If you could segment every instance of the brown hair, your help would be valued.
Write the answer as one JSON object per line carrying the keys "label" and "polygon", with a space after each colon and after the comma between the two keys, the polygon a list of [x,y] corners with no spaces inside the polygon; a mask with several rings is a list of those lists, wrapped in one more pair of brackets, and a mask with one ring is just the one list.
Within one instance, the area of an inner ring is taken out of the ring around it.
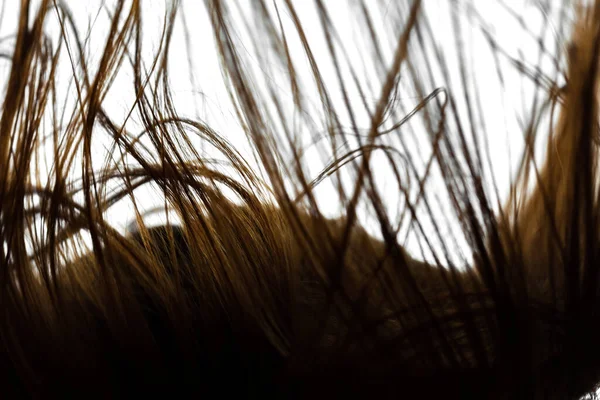
{"label": "brown hair", "polygon": [[[446,61],[435,47],[432,28],[420,1],[385,3],[399,30],[389,62],[381,43],[385,40],[362,1],[355,10],[366,30],[380,97],[371,107],[360,83],[354,82],[366,113],[349,100],[351,90],[344,76],[344,49],[326,6],[319,0],[314,2],[345,106],[334,104],[294,4],[256,2],[254,26],[256,38],[284,71],[292,100],[292,116],[273,86],[261,86],[253,69],[246,67],[231,1],[209,0],[206,4],[223,72],[241,130],[247,135],[259,168],[207,122],[178,115],[169,83],[169,53],[179,5],[167,9],[159,51],[149,66],[142,56],[142,2],[119,2],[108,11],[110,26],[97,66],[88,64],[85,38],[65,4],[44,0],[34,13],[29,0],[21,3],[0,120],[0,386],[6,398],[76,396],[99,398],[149,395],[323,397],[513,398],[574,399],[593,393],[600,378],[600,359],[595,342],[600,330],[598,280],[597,90],[600,2],[576,8],[564,88],[540,72],[533,78],[545,101],[535,102],[525,128],[525,151],[506,205],[496,208],[484,169],[484,150],[466,126],[477,126],[464,65],[460,65],[465,92],[449,87],[428,92],[425,84],[436,64],[448,80]],[[314,180],[308,177],[301,139],[303,129],[312,130],[310,99],[278,7],[284,9],[308,61],[326,131],[322,139],[335,160]],[[420,261],[398,242],[399,230],[376,179],[373,156],[385,154],[404,199],[405,217],[420,234],[429,262]],[[426,185],[429,168],[436,164],[473,260],[466,268],[449,256],[455,239],[445,233]],[[421,118],[423,131],[430,136],[433,154],[418,182],[416,196],[400,173],[399,158],[411,175],[419,175],[417,162],[406,146],[404,156],[386,139],[391,132],[408,130],[407,119]],[[106,98],[117,73],[130,62],[135,99],[132,109],[145,131],[138,137],[106,111]],[[137,189],[152,185],[164,198],[164,210],[180,222],[147,228]],[[401,70],[423,100],[405,119],[394,110]],[[334,180],[340,201],[340,218],[325,217],[314,192],[324,179]],[[134,232],[124,233],[107,221],[106,211],[125,198],[133,203]],[[57,73],[65,56],[72,68],[75,105],[60,104]],[[533,151],[543,116],[552,120],[544,165],[538,170]],[[99,134],[109,138],[109,152],[121,158],[97,162],[93,150]],[[379,238],[360,225],[359,207],[366,207],[377,224]],[[213,146],[223,159],[217,163],[201,153],[192,138]],[[61,33],[57,42],[44,30],[50,17],[55,16]],[[355,118],[367,114],[369,127],[364,134]],[[464,100],[470,112],[466,121],[458,109],[458,100]],[[343,129],[339,114],[347,113],[352,127]],[[424,235],[424,219],[432,221],[433,234]],[[485,32],[494,50],[500,53],[489,32]],[[340,152],[350,141],[357,148]],[[41,172],[48,158],[52,166]],[[525,66],[515,63],[525,77]]]}

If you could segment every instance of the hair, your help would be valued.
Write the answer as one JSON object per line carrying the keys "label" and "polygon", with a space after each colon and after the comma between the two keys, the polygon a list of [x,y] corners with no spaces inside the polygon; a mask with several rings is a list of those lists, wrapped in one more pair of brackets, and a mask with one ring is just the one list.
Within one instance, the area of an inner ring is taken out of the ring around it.
{"label": "hair", "polygon": [[[291,0],[270,3],[256,0],[249,11],[230,1],[206,0],[205,8],[237,127],[250,144],[249,154],[196,106],[194,118],[179,112],[170,69],[174,62],[190,65],[192,84],[198,76],[191,60],[192,49],[207,37],[192,37],[181,4],[173,3],[165,11],[158,49],[147,59],[141,0],[102,5],[110,26],[101,46],[94,46],[64,2],[42,0],[36,9],[26,0],[20,3],[15,31],[1,61],[7,65],[0,122],[0,385],[4,398],[102,398],[151,395],[276,397],[483,398],[577,399],[594,393],[600,380],[600,251],[597,161],[600,1],[574,6],[561,2],[555,52],[546,43],[551,5],[537,5],[546,19],[541,32],[530,36],[539,42],[539,67],[506,54],[490,29],[477,18],[496,62],[498,80],[503,83],[507,69],[532,82],[536,94],[522,117],[523,152],[507,193],[499,195],[484,137],[496,131],[485,125],[481,92],[469,63],[460,15],[475,15],[470,3],[449,2],[455,38],[454,49],[441,49],[422,1],[348,2],[361,38],[356,43],[362,61],[350,61],[347,44],[324,1],[313,2],[326,55],[318,59],[306,20]],[[125,69],[134,94],[125,117],[119,119],[110,92],[120,84]],[[124,230],[108,217],[109,210],[128,199],[130,230]],[[333,160],[313,179],[308,151],[315,148]],[[152,227],[142,202],[154,197],[167,220]],[[381,186],[383,167],[403,203],[399,215]],[[317,189],[332,182],[335,217],[326,213]],[[399,94],[408,87],[418,96],[416,108],[404,111]],[[181,25],[188,44],[183,56],[170,48]],[[430,158],[418,154],[413,128],[429,143]],[[451,74],[452,63],[444,51],[456,51],[458,80]],[[406,231],[417,236],[411,248],[399,239]],[[549,58],[556,66],[553,77],[541,68]],[[545,146],[545,161],[538,166],[539,142]],[[436,172],[441,186],[427,184]],[[64,94],[64,64],[70,85]],[[333,78],[326,76],[324,64],[329,61]],[[103,146],[108,150],[103,160],[96,152]],[[373,13],[390,17],[378,24]],[[437,191],[447,195],[436,202]]]}

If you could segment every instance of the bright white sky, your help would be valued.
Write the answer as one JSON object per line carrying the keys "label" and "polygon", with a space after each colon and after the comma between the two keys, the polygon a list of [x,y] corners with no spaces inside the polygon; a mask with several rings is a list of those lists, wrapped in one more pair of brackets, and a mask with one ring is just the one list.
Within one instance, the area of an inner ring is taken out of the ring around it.
{"label": "bright white sky", "polygon": [[[180,115],[202,119],[242,149],[247,148],[242,131],[237,123],[224,86],[209,20],[202,1],[184,0],[173,42],[171,56],[171,86],[174,92],[175,105]],[[461,25],[465,39],[466,53],[477,55],[473,59],[464,60],[478,72],[469,78],[476,82],[484,111],[485,135],[489,148],[492,167],[501,196],[508,193],[511,171],[522,149],[522,131],[517,122],[526,115],[524,107],[532,102],[533,86],[504,61],[501,68],[506,75],[504,89],[499,85],[493,56],[481,32],[481,24],[472,19],[470,23],[463,16],[469,14],[467,6],[463,6]],[[535,37],[540,31],[545,16],[527,0],[510,1],[510,8],[525,21],[526,28],[497,1],[474,1],[473,10],[480,14],[502,48],[515,58],[524,60],[529,65],[538,65],[538,46]],[[104,2],[109,10],[113,1],[88,0],[68,2],[81,32],[89,31],[89,59],[93,60],[99,57],[108,27],[107,11],[101,7]],[[423,3],[437,39],[449,58],[448,64],[454,86],[460,87],[450,9],[448,0],[428,0]],[[341,6],[347,2],[334,0],[335,8],[330,9],[333,19],[351,59],[359,66],[365,54],[361,49],[360,31],[350,8]],[[158,47],[166,2],[157,0],[143,2],[145,43],[149,60]],[[135,98],[131,92],[131,74],[127,70],[118,76],[105,104],[109,114],[126,116]],[[329,60],[321,31],[311,1],[297,1],[296,5],[317,59]],[[401,210],[403,202],[389,168],[382,157],[373,156],[373,166],[378,184],[385,194],[389,210]],[[332,184],[325,182],[316,190],[323,211],[332,216],[340,210]],[[0,36],[5,36],[15,31],[17,2],[4,1],[5,13],[0,25]],[[326,82],[332,89],[332,97],[339,106],[343,97],[335,92],[335,74],[328,61],[319,64]],[[132,221],[129,206],[116,207],[109,215],[112,222],[123,227]],[[417,94],[407,86],[399,92],[399,103],[408,111],[419,102]],[[427,159],[431,153],[430,139],[416,134],[412,143],[420,157]],[[255,55],[252,43],[243,33],[243,27],[240,23],[240,37],[249,56],[249,68],[258,68],[262,65]],[[367,1],[373,8],[374,18],[379,18],[380,30],[394,22],[393,12],[377,12],[376,1]],[[187,50],[181,27],[184,18],[191,38],[193,72],[191,76],[186,56]],[[444,189],[434,176],[428,190],[433,190],[441,196],[439,213],[450,215],[449,209],[444,210]],[[281,12],[284,29],[289,32],[294,31],[282,2],[277,0]],[[279,95],[291,103],[291,90],[281,80]],[[429,93],[437,87],[448,87],[448,83],[438,77],[439,81],[429,83],[426,87]],[[315,177],[320,171],[322,163],[314,151],[314,166],[310,171]],[[413,254],[419,255],[417,242],[410,236],[406,245]],[[75,90],[67,85],[71,66],[64,62],[65,92]],[[555,28],[549,28],[547,44],[554,47]],[[251,0],[239,1],[240,9],[248,12],[252,4]],[[293,54],[302,55],[291,34],[289,38]],[[552,66],[545,60],[541,66],[552,77]],[[369,120],[358,115],[361,127],[368,128]],[[55,19],[48,22],[48,32],[58,28]],[[155,199],[157,194],[149,190],[141,198]],[[11,40],[0,44],[0,51],[8,51]],[[275,62],[268,78],[277,81]],[[8,69],[7,62],[0,62],[0,74]],[[449,223],[448,235],[457,230],[457,225]],[[372,108],[376,102],[378,93],[373,93]],[[393,45],[383,43],[383,48],[393,49]],[[195,82],[195,88],[189,82],[192,75]],[[368,72],[364,71],[365,83],[369,78]],[[376,235],[377,231],[368,226],[369,231]],[[551,2],[556,9],[560,1]],[[385,55],[390,59],[392,51]],[[533,33],[527,35],[525,28]],[[362,222],[369,225],[368,219]]]}

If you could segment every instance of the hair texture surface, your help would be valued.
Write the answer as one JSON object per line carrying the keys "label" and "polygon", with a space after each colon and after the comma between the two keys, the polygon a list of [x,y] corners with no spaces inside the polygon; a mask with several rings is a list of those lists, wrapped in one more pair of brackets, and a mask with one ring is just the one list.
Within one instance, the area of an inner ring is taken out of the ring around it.
{"label": "hair texture surface", "polygon": [[[545,19],[540,33],[529,33],[538,45],[539,67],[509,55],[470,2],[448,1],[454,41],[451,49],[440,47],[434,19],[422,1],[347,1],[359,39],[343,36],[328,2],[314,0],[314,18],[310,22],[294,0],[252,1],[249,8],[233,0],[205,0],[201,13],[185,12],[190,3],[169,3],[162,16],[160,37],[148,57],[145,3],[137,0],[102,3],[95,18],[106,18],[108,29],[98,45],[64,1],[22,1],[14,17],[17,23],[1,54],[3,91],[0,125],[0,386],[3,398],[119,398],[161,395],[183,398],[226,396],[296,398],[573,399],[594,395],[600,379],[600,237],[598,167],[598,68],[600,37],[600,1],[536,5]],[[504,84],[508,69],[531,84],[534,94],[520,116],[519,135],[524,145],[506,194],[498,191],[486,138],[498,131],[485,124],[485,109],[460,17],[466,15],[488,44],[498,81]],[[191,85],[203,72],[192,61],[195,45],[212,40],[234,123],[223,129],[197,106],[193,118],[180,110],[171,67],[189,63]],[[128,232],[107,216],[121,202],[129,203]],[[149,225],[144,202],[150,198],[167,217],[159,226]],[[131,89],[124,117],[115,111],[114,94],[124,83]],[[335,217],[326,213],[318,189],[327,183]],[[193,37],[191,21],[211,28],[212,37]],[[400,99],[406,91],[415,95],[414,107],[409,109]],[[425,158],[413,138],[419,136],[432,152]],[[329,161],[321,164],[307,156],[314,149]],[[549,59],[555,65],[553,76],[540,66]],[[558,22],[549,22],[552,9],[560,14]],[[361,60],[351,59],[352,43]],[[173,47],[185,41],[183,54]],[[403,235],[413,235],[410,249]],[[435,174],[439,187],[428,185]],[[554,49],[546,39],[553,31]]]}

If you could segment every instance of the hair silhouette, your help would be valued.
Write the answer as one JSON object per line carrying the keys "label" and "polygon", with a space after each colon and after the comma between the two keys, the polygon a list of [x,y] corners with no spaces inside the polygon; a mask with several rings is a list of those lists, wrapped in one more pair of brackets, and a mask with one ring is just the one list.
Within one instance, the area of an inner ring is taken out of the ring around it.
{"label": "hair silhouette", "polygon": [[[93,46],[64,2],[42,0],[37,8],[22,0],[4,79],[0,130],[0,385],[4,398],[103,398],[152,395],[306,398],[323,397],[542,399],[576,399],[593,394],[600,379],[600,297],[599,186],[597,182],[598,68],[600,37],[600,0],[584,6],[561,2],[555,54],[544,44],[549,22],[538,35],[540,59],[551,58],[557,66],[554,78],[505,54],[489,29],[482,29],[494,56],[509,59],[511,69],[534,84],[536,94],[523,119],[524,150],[505,202],[500,201],[481,137],[491,134],[482,122],[481,99],[475,90],[458,18],[473,11],[468,4],[450,1],[459,74],[457,84],[422,1],[350,2],[349,9],[360,23],[366,84],[346,52],[346,44],[323,0],[313,2],[334,78],[329,80],[309,38],[312,29],[293,1],[254,1],[249,12],[233,1],[206,0],[204,4],[237,125],[252,147],[250,157],[208,121],[179,114],[169,70],[176,54],[171,47],[183,6],[177,3],[167,6],[160,43],[152,59],[145,57],[142,2],[135,0],[102,6],[110,24],[101,46]],[[129,113],[123,121],[109,112],[109,93],[125,68],[135,96]],[[152,187],[170,220],[150,228],[143,210],[140,188]],[[390,179],[404,200],[397,219],[378,181],[381,159],[391,168]],[[108,220],[106,212],[123,200],[130,200],[135,229],[125,233]],[[323,180],[333,182],[340,217],[327,217],[315,192]],[[334,160],[315,178],[310,174],[305,136]],[[420,159],[405,139],[414,120],[433,151],[429,160]],[[427,184],[430,168],[440,173],[448,215],[436,213],[435,192]],[[416,109],[402,113],[398,102],[400,84],[408,84],[420,99]],[[407,226],[417,234],[423,254],[414,254],[401,244],[399,232]],[[460,252],[456,233],[444,232],[453,217],[467,250]],[[370,233],[360,215],[366,209],[378,233]],[[69,68],[69,90],[61,100],[65,65]],[[389,16],[391,23],[377,25],[373,10]],[[222,158],[216,161],[201,150],[198,141]],[[256,53],[241,43],[246,28]],[[545,147],[543,164],[535,157],[540,141]],[[104,145],[111,156],[99,160],[95,152]],[[131,131],[131,118],[144,128],[140,135]],[[196,41],[185,28],[189,54]],[[440,75],[446,86],[431,87]],[[551,5],[538,5],[545,16]],[[497,64],[500,81],[505,70]]]}

